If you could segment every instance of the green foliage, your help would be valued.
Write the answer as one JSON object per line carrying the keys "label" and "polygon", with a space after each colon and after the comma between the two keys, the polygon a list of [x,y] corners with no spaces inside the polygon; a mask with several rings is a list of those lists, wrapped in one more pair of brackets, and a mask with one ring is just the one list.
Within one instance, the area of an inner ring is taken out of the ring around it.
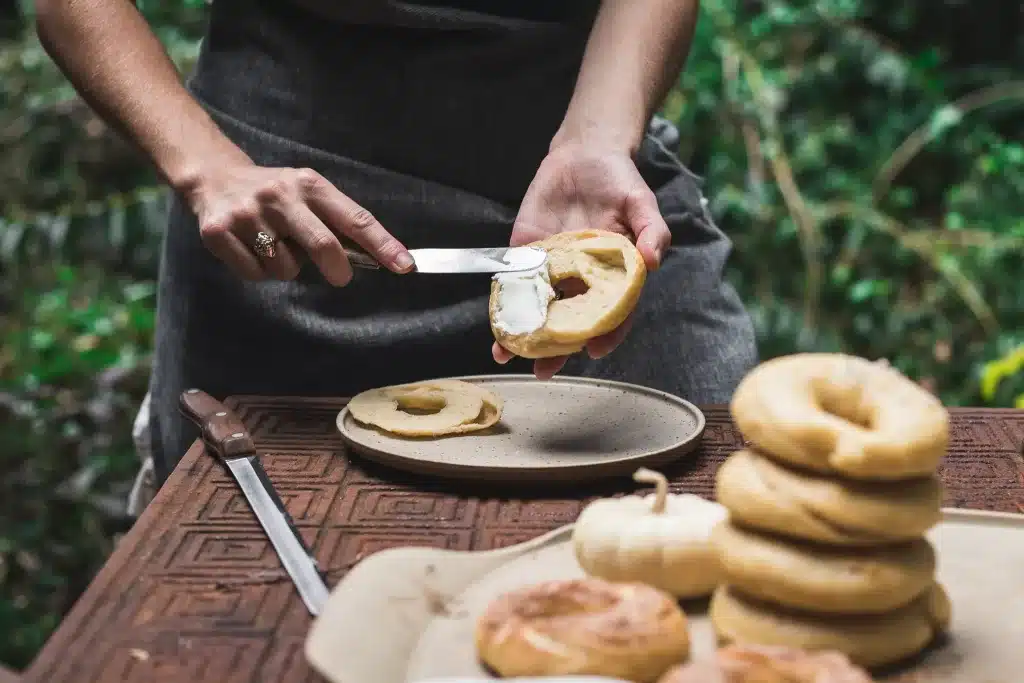
{"label": "green foliage", "polygon": [[[755,317],[763,357],[807,349],[843,350],[888,360],[953,404],[1024,405],[1024,104],[1024,45],[1013,29],[1020,3],[1008,0],[977,4],[916,0],[703,0],[701,21],[685,75],[663,111],[681,125],[683,157],[704,174],[712,211],[737,243],[729,274]],[[0,428],[4,492],[0,518],[0,661],[24,667],[110,551],[114,534],[126,526],[119,509],[136,464],[130,442],[131,419],[145,388],[153,320],[153,282],[166,197],[149,167],[85,107],[39,46],[30,26],[31,4],[25,0],[21,25],[5,23],[0,44],[0,321]],[[195,60],[206,1],[138,2],[182,70]]]}
{"label": "green foliage", "polygon": [[46,267],[21,278],[22,291],[8,302],[11,306],[0,327],[0,440],[3,444],[0,506],[0,623],[6,636],[0,645],[0,659],[15,665],[25,665],[110,552],[114,533],[127,529],[122,504],[137,463],[132,450],[130,424],[145,386],[153,325],[153,285],[132,282],[91,267]]}
{"label": "green foliage", "polygon": [[982,369],[981,386],[981,395],[986,401],[1003,405],[1012,402],[1014,407],[1024,410],[1024,344],[1004,356],[985,364]]}
{"label": "green foliage", "polygon": [[[966,74],[946,67],[937,49],[905,53],[896,41],[905,12],[923,12],[924,5],[906,2],[892,6],[847,0],[822,0],[812,3],[765,2],[761,10],[735,0],[703,0],[704,14],[682,86],[666,104],[668,114],[682,123],[685,153],[704,160],[710,207],[737,242],[731,275],[755,316],[764,356],[804,349],[841,349],[871,357],[886,357],[901,370],[937,389],[948,404],[972,404],[995,399],[979,395],[980,365],[1024,341],[1024,137],[1024,68],[1011,81],[1000,67]],[[868,25],[882,23],[888,38]]]}

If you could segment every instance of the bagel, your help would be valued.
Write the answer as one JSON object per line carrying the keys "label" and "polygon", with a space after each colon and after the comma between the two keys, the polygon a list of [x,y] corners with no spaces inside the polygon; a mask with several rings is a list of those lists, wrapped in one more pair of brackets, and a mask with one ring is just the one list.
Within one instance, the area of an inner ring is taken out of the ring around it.
{"label": "bagel", "polygon": [[721,644],[753,644],[790,647],[815,651],[836,651],[844,653],[854,664],[870,669],[897,663],[920,652],[949,628],[951,613],[948,596],[940,584],[935,583],[926,593],[907,606],[884,614],[855,616],[841,615],[819,616],[775,607],[741,596],[727,585],[720,586],[712,596],[709,613],[717,638]]}
{"label": "bagel", "polygon": [[[587,341],[612,331],[624,322],[636,305],[646,278],[646,266],[640,252],[626,236],[608,231],[585,230],[557,234],[529,245],[547,252],[547,263],[536,270],[496,274],[493,278],[489,303],[489,318],[493,335],[501,346],[518,356],[532,359],[573,354],[583,349]],[[570,298],[558,299],[554,286],[571,279],[578,279],[587,287],[586,291]]]}
{"label": "bagel", "polygon": [[716,478],[716,498],[729,512],[731,519],[741,526],[790,538],[840,546],[865,546],[895,543],[920,537],[941,519],[942,486],[938,475],[897,482],[870,482],[834,479],[810,472],[791,469],[750,450],[740,450],[732,455],[720,466]]}
{"label": "bagel", "polygon": [[813,652],[787,647],[751,645],[731,645],[719,649],[714,657],[693,662],[670,670],[658,683],[874,683],[868,672],[855,665],[843,654],[835,651]]}
{"label": "bagel", "polygon": [[503,677],[530,676],[589,675],[624,679],[636,683],[653,683],[670,667],[688,659],[690,646],[687,619],[673,598],[664,592],[641,583],[614,583],[594,578],[546,581],[502,595],[489,605],[477,623],[475,641],[480,660],[494,672]]}
{"label": "bagel", "polygon": [[778,543],[775,539],[744,531],[727,522],[716,526],[711,535],[711,542],[718,555],[726,583],[752,597],[786,607],[822,613],[865,614],[885,612],[908,604],[926,591],[933,582],[936,565],[935,551],[929,542],[922,538],[902,544],[850,550],[799,543]]}
{"label": "bagel", "polygon": [[497,423],[503,412],[503,400],[495,394],[475,384],[456,380],[434,380],[373,389],[358,394],[349,401],[348,410],[353,419],[364,425],[373,426],[395,435],[413,437],[432,437],[483,430]]}
{"label": "bagel", "polygon": [[887,365],[844,354],[808,353],[776,358],[760,364],[742,379],[734,394],[730,409],[740,433],[763,453],[802,469],[866,480],[898,480],[933,475],[948,446],[949,415],[938,399]]}

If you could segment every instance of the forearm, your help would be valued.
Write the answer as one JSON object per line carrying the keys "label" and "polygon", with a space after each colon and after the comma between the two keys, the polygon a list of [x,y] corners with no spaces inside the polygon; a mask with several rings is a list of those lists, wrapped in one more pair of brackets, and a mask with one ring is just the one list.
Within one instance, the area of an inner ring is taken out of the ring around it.
{"label": "forearm", "polygon": [[247,160],[245,154],[227,138],[183,86],[177,70],[139,12],[129,0],[36,0],[37,30],[44,47],[82,96],[107,123],[127,136],[143,150],[170,184],[180,191],[187,192],[205,170],[232,160]]}
{"label": "forearm", "polygon": [[639,147],[647,123],[662,102],[681,71],[688,53],[696,22],[699,0],[603,0],[588,41],[575,90],[565,117],[551,146],[574,140],[634,151]]}

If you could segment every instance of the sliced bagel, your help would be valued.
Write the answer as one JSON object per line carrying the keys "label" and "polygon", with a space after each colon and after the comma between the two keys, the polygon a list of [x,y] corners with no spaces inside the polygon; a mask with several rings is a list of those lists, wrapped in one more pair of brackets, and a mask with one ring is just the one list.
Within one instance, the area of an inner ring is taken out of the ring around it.
{"label": "sliced bagel", "polygon": [[[534,271],[497,274],[493,280],[489,305],[489,317],[494,337],[501,346],[520,357],[539,358],[573,354],[582,350],[587,341],[611,332],[624,322],[637,304],[647,273],[642,255],[626,236],[608,231],[587,230],[557,234],[528,246],[544,249],[548,256],[546,265]],[[559,283],[570,280],[580,280],[587,290],[569,298],[557,298],[555,290]]]}

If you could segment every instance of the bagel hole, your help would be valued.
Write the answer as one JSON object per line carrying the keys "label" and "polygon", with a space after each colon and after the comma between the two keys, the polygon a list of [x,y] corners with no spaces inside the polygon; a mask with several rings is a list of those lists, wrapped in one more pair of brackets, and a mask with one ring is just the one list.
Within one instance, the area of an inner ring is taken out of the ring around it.
{"label": "bagel hole", "polygon": [[823,391],[819,393],[818,404],[822,410],[855,426],[867,430],[873,429],[874,415],[858,402],[849,400],[848,396],[840,392]]}
{"label": "bagel hole", "polygon": [[552,284],[557,300],[564,300],[576,297],[586,293],[589,289],[589,285],[580,278],[576,277],[567,277]]}
{"label": "bagel hole", "polygon": [[437,393],[415,392],[410,393],[398,396],[395,400],[399,410],[410,415],[429,415],[438,413],[446,407],[447,403],[443,395]]}

